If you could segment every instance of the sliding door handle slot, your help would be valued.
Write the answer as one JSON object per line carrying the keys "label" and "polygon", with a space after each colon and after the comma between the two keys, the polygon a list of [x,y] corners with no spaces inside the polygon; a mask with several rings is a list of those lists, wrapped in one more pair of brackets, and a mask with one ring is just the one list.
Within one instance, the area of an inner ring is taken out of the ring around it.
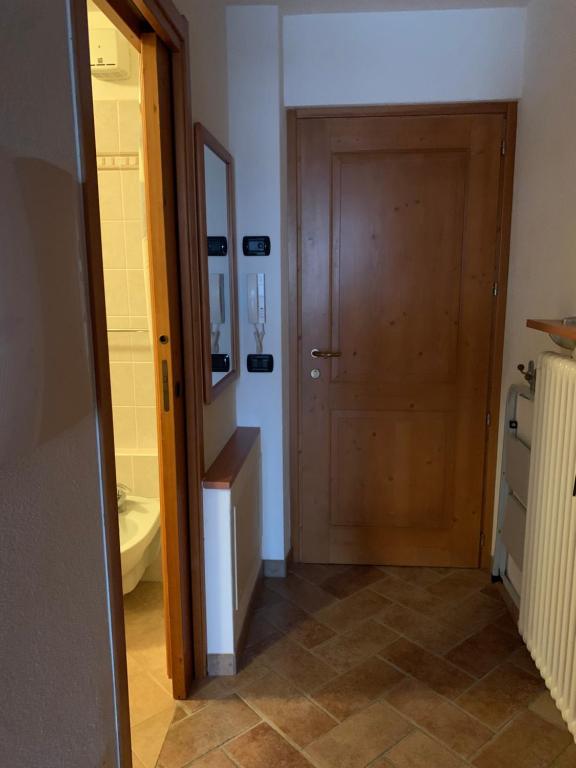
{"label": "sliding door handle slot", "polygon": [[169,378],[168,363],[166,360],[162,360],[161,364],[162,386],[163,405],[163,409],[166,413],[170,411],[170,401]]}

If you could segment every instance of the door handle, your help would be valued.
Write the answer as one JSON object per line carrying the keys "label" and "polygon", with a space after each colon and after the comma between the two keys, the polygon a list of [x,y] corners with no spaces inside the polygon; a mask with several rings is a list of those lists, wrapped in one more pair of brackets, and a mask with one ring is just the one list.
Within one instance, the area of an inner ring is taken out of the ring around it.
{"label": "door handle", "polygon": [[337,351],[321,350],[315,348],[311,350],[311,357],[315,359],[321,358],[322,359],[337,358],[341,357],[341,352]]}
{"label": "door handle", "polygon": [[161,365],[162,390],[163,408],[165,412],[170,412],[170,402],[169,379],[168,364],[166,360],[162,360]]}

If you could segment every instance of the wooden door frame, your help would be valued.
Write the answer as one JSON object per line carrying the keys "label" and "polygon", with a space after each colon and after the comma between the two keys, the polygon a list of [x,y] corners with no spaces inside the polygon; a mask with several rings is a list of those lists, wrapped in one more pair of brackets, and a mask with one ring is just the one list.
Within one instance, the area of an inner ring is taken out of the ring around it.
{"label": "wooden door frame", "polygon": [[489,384],[486,411],[491,416],[486,432],[481,531],[477,563],[483,568],[491,567],[491,546],[493,533],[501,387],[513,195],[517,118],[517,101],[468,103],[351,107],[308,107],[287,109],[287,227],[289,300],[288,313],[289,335],[289,385],[291,545],[295,561],[300,561],[302,546],[299,457],[300,453],[300,356],[299,351],[301,299],[299,289],[300,261],[299,242],[298,153],[297,125],[299,120],[321,118],[408,116],[424,116],[498,114],[505,118],[505,128],[500,176],[497,241],[498,245],[494,282],[499,287],[494,302],[492,316]]}
{"label": "wooden door frame", "polygon": [[[188,610],[192,632],[189,658],[194,661],[186,682],[206,676],[206,639],[202,500],[203,456],[200,295],[197,252],[192,121],[190,98],[188,23],[170,0],[107,0],[105,10],[135,44],[143,33],[155,32],[171,53],[176,181],[176,213],[178,224],[180,288],[182,319],[182,350],[184,373],[186,475],[188,483],[187,520],[183,521],[188,534],[189,571],[176,574],[191,598]],[[106,318],[92,90],[90,68],[87,9],[85,0],[70,0],[73,56],[80,154],[87,261],[87,277],[93,351],[99,445],[102,470],[105,546],[110,596],[112,649],[119,736],[120,765],[131,766],[131,752],[122,585],[116,493],[116,482],[109,358]],[[184,698],[188,691],[181,691],[178,696]]]}

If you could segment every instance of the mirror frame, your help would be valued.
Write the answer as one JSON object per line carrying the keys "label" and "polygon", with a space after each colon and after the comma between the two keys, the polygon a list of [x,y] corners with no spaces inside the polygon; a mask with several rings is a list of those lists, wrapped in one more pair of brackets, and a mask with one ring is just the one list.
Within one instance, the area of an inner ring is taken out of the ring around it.
{"label": "mirror frame", "polygon": [[[196,160],[196,184],[198,249],[200,265],[202,338],[203,342],[203,368],[204,402],[210,404],[231,383],[239,377],[239,347],[238,302],[235,213],[234,164],[232,156],[218,140],[200,123],[194,125]],[[212,372],[209,285],[209,270],[207,236],[205,169],[204,151],[206,146],[226,164],[227,190],[228,247],[230,290],[230,301],[231,365],[230,371],[217,383],[212,383]]]}

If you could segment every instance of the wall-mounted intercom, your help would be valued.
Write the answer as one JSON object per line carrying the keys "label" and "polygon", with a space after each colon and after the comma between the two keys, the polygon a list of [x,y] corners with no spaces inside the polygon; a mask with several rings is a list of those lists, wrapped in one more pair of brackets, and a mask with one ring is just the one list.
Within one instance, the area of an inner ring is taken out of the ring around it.
{"label": "wall-mounted intercom", "polygon": [[247,298],[248,322],[253,326],[256,345],[257,354],[249,354],[247,358],[247,367],[249,372],[273,372],[273,356],[263,354],[263,340],[265,335],[266,307],[265,273],[253,273],[247,275]]}
{"label": "wall-mounted intercom", "polygon": [[270,255],[271,249],[271,241],[269,236],[245,236],[243,239],[243,254],[246,256],[266,256]]}
{"label": "wall-mounted intercom", "polygon": [[226,236],[207,236],[208,257],[225,257],[228,253],[228,244]]}

